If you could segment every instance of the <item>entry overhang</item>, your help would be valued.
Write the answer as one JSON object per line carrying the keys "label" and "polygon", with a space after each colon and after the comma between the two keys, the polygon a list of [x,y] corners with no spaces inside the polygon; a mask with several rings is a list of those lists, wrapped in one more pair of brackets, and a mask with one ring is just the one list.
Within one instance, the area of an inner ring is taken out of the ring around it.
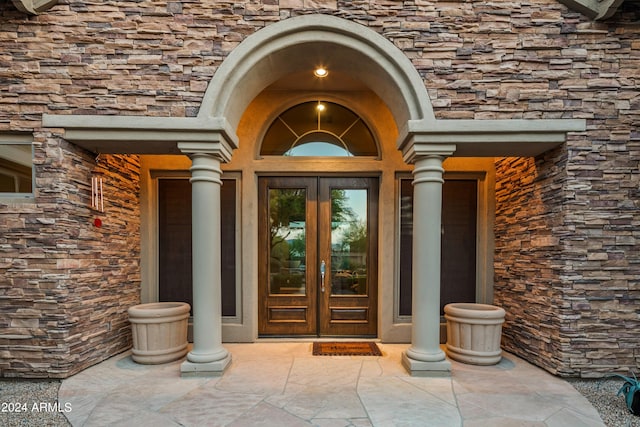
{"label": "entry overhang", "polygon": [[603,20],[609,18],[615,14],[624,1],[625,0],[558,0],[563,4],[572,9],[584,14],[591,19],[598,20]]}
{"label": "entry overhang", "polygon": [[586,121],[582,119],[533,119],[527,120],[514,119],[510,120],[453,120],[409,121],[404,135],[400,137],[398,146],[406,159],[417,155],[420,150],[418,146],[456,145],[456,149],[453,156],[460,157],[535,157],[564,143],[568,132],[580,132],[586,130]]}
{"label": "entry overhang", "polygon": [[[177,142],[197,142],[201,143],[223,141],[233,150],[238,147],[238,137],[226,118],[218,117],[175,118],[169,117],[67,115],[52,115],[44,114],[42,126],[64,129],[64,138],[69,141],[94,153],[111,154],[181,154]],[[453,145],[457,147],[453,155],[457,157],[529,157],[541,154],[562,144],[566,139],[567,132],[578,132],[586,130],[586,121],[582,119],[554,119],[524,120],[409,120],[399,141],[398,147],[406,157],[415,155],[416,145]]]}
{"label": "entry overhang", "polygon": [[13,4],[19,10],[31,14],[36,15],[45,11],[57,4],[58,0],[12,0]]}
{"label": "entry overhang", "polygon": [[238,137],[225,118],[196,117],[192,118],[174,117],[112,116],[78,115],[55,115],[43,114],[43,126],[53,128],[64,128],[64,139],[94,153],[111,154],[183,154],[178,147],[178,142],[194,142],[203,143],[224,141],[232,150],[238,147]]}

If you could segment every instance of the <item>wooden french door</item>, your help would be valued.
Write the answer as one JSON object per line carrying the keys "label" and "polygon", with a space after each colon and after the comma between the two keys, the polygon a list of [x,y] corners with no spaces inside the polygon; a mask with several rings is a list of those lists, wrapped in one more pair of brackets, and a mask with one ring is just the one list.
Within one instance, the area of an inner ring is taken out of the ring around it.
{"label": "wooden french door", "polygon": [[289,177],[261,177],[259,181],[259,335],[366,336],[375,336],[377,332],[377,235],[378,183],[377,178]]}

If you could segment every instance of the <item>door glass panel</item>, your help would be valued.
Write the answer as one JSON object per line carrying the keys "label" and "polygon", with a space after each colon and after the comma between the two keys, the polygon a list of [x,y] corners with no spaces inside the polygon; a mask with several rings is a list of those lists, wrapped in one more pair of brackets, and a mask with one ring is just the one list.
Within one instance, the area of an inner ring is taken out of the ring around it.
{"label": "door glass panel", "polygon": [[270,294],[293,294],[304,295],[306,291],[305,267],[306,261],[306,190],[302,188],[272,189],[269,192],[270,244],[269,278]]}
{"label": "door glass panel", "polygon": [[293,147],[284,154],[287,156],[328,156],[343,157],[352,155],[343,146],[329,142],[321,141],[312,141],[310,142],[304,142]]}
{"label": "door glass panel", "polygon": [[331,287],[332,295],[367,295],[367,254],[368,242],[367,219],[367,189],[331,189]]}

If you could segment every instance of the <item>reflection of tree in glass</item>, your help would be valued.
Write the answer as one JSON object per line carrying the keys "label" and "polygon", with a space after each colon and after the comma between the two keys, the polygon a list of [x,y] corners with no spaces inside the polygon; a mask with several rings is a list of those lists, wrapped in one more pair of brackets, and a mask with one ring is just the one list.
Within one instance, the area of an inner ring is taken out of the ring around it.
{"label": "reflection of tree in glass", "polygon": [[292,257],[297,259],[304,260],[306,253],[306,235],[303,231],[302,233],[298,234],[295,238],[290,241],[290,253]]}
{"label": "reflection of tree in glass", "polygon": [[346,189],[331,189],[331,212],[332,216],[331,221],[331,226],[332,230],[338,227],[341,223],[357,221],[357,215],[349,205],[349,200]]}
{"label": "reflection of tree in glass", "polygon": [[271,249],[281,243],[286,241],[292,231],[290,226],[292,222],[300,222],[304,223],[305,219],[306,197],[305,189],[271,189],[269,195],[270,200],[269,202]]}
{"label": "reflection of tree in glass", "polygon": [[333,290],[338,293],[351,292],[354,278],[355,270],[365,267],[366,260],[367,232],[366,219],[360,217],[354,209],[354,204],[358,200],[354,197],[359,190],[347,190],[333,189],[332,194],[332,269],[336,275],[334,284],[338,287]]}
{"label": "reflection of tree in glass", "polygon": [[360,221],[350,223],[348,228],[344,232],[341,244],[341,251],[346,252],[351,252],[362,253],[366,252],[367,244],[367,228],[365,222]]}
{"label": "reflection of tree in glass", "polygon": [[[270,237],[272,258],[289,259],[289,255],[298,258],[304,258],[306,252],[305,229],[304,225],[306,220],[306,189],[270,189],[269,195]],[[331,227],[333,231],[344,224],[350,224],[349,228],[358,227],[358,216],[350,206],[347,190],[341,189],[331,189]],[[366,245],[366,226],[360,225],[364,228],[363,232]],[[292,227],[292,223],[299,223],[300,227]],[[293,231],[298,232],[292,237]]]}

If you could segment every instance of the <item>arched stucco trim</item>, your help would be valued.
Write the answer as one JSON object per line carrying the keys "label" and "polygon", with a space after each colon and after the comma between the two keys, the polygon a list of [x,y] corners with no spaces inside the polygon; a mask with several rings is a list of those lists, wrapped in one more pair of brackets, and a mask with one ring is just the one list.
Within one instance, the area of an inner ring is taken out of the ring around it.
{"label": "arched stucco trim", "polygon": [[408,121],[433,123],[435,119],[430,100],[422,80],[410,60],[392,43],[376,32],[359,24],[333,16],[314,14],[291,18],[270,25],[251,35],[238,45],[223,62],[210,81],[198,114],[198,118],[224,117],[235,130],[248,104],[268,85],[304,65],[298,60],[311,48],[320,48],[349,63],[349,71],[360,79],[388,105],[400,130],[404,129]]}

